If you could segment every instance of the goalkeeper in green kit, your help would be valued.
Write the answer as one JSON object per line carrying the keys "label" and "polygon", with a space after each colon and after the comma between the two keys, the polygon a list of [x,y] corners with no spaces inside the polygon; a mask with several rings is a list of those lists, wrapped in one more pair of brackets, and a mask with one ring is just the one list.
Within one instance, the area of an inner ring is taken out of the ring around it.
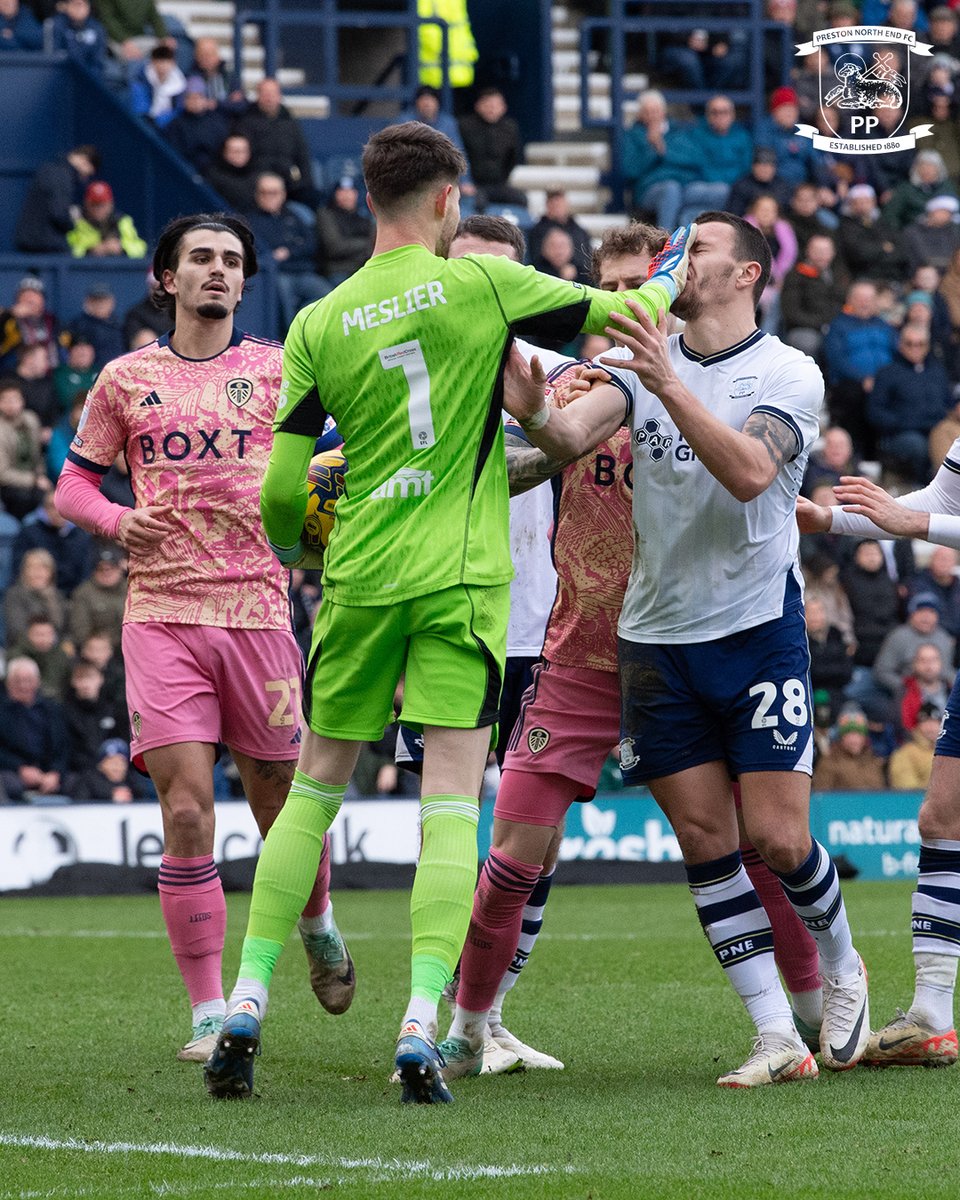
{"label": "goalkeeper in green kit", "polygon": [[324,597],[316,621],[304,688],[305,735],[295,780],[259,858],[240,970],[217,1046],[204,1068],[207,1090],[216,1097],[249,1097],[272,971],[313,883],[324,835],[338,812],[362,742],[379,740],[392,717],[396,684],[404,676],[403,725],[423,731],[422,848],[411,899],[412,947],[411,992],[395,1053],[405,1103],[450,1102],[435,1041],[437,1004],[457,962],[468,929],[477,869],[478,794],[498,715],[509,603],[508,489],[502,428],[503,374],[514,335],[569,340],[581,330],[601,334],[612,310],[633,316],[624,298],[637,299],[654,318],[671,305],[686,278],[688,230],[677,230],[640,291],[616,294],[581,287],[492,255],[444,258],[459,220],[459,180],[466,163],[451,141],[429,126],[412,122],[389,127],[371,137],[363,153],[363,172],[378,230],[373,257],[345,283],[298,314],[287,335],[273,449],[260,500],[266,533],[280,561],[291,566],[304,562],[300,537],[307,504],[306,474],[316,438],[331,414],[345,442],[351,464],[324,559]]}

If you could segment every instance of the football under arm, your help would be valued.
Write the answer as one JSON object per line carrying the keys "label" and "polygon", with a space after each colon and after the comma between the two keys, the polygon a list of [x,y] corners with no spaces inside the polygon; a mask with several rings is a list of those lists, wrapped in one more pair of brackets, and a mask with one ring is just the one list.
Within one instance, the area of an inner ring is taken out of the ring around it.
{"label": "football under arm", "polygon": [[281,432],[275,433],[268,466],[261,489],[260,502],[261,515],[266,536],[271,548],[282,563],[296,561],[302,554],[301,535],[307,508],[307,473],[316,441],[316,436]]}

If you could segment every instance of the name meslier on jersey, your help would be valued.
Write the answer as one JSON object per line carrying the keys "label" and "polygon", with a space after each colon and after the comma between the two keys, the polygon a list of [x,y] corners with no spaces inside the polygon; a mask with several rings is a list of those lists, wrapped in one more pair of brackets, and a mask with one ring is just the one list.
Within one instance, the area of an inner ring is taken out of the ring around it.
{"label": "name meslier on jersey", "polygon": [[352,329],[368,330],[431,308],[439,304],[448,304],[440,281],[434,280],[411,288],[400,295],[391,296],[341,313],[344,336],[349,336]]}

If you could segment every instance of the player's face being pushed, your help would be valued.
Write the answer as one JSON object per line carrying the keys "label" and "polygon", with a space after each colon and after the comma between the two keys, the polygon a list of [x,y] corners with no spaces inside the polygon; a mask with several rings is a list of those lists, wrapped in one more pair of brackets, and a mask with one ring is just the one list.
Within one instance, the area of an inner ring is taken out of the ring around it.
{"label": "player's face being pushed", "polygon": [[242,244],[235,235],[226,231],[196,229],[186,233],[181,241],[176,269],[163,272],[163,284],[167,292],[175,296],[178,314],[188,312],[205,319],[222,320],[232,315],[240,300],[244,284]]}
{"label": "player's face being pushed", "polygon": [[733,297],[736,277],[741,266],[734,257],[735,230],[730,226],[720,223],[709,223],[698,226],[697,237],[690,251],[690,263],[685,287],[671,307],[670,312],[685,321],[695,320],[709,308],[714,308]]}
{"label": "player's face being pushed", "polygon": [[637,289],[645,282],[652,255],[647,253],[612,256],[604,260],[600,269],[599,286],[603,291],[618,292]]}

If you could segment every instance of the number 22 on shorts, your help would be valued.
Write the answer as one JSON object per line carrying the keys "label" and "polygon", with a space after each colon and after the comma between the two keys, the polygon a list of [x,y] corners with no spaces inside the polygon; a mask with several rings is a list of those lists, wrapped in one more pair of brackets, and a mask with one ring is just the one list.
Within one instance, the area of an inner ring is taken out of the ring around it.
{"label": "number 22 on shorts", "polygon": [[298,722],[300,681],[296,676],[288,679],[278,679],[266,681],[264,686],[267,693],[278,693],[278,697],[275,705],[268,718],[268,726],[272,728],[295,726]]}

